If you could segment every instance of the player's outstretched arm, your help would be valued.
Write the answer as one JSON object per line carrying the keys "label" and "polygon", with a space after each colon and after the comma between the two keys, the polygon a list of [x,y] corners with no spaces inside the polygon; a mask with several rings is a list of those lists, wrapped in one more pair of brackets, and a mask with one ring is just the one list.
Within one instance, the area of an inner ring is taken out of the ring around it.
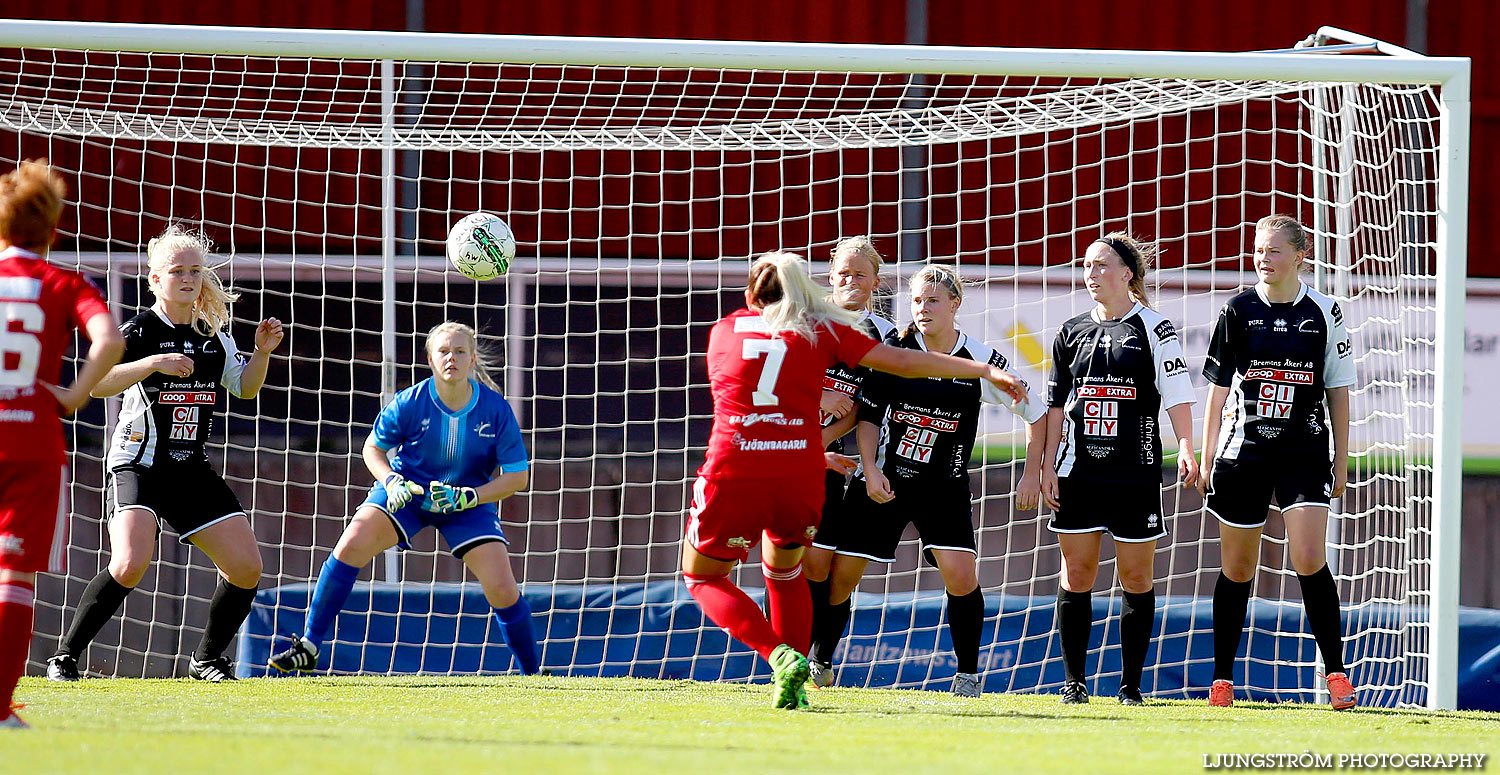
{"label": "player's outstretched arm", "polygon": [[896,347],[882,343],[877,345],[868,352],[858,365],[905,377],[915,378],[930,377],[960,379],[986,379],[1016,401],[1024,401],[1027,395],[1025,386],[1019,379],[1001,369],[969,359]]}
{"label": "player's outstretched arm", "polygon": [[54,391],[58,401],[65,413],[70,414],[86,404],[96,387],[118,363],[124,351],[124,342],[113,316],[107,313],[99,313],[90,318],[85,325],[85,331],[90,340],[90,347],[84,363],[71,385]]}
{"label": "player's outstretched arm", "polygon": [[236,394],[241,398],[254,398],[264,384],[272,351],[276,349],[282,341],[284,336],[283,324],[277,319],[273,317],[260,322],[256,330],[254,342],[254,351],[245,367],[240,379],[240,392]]}

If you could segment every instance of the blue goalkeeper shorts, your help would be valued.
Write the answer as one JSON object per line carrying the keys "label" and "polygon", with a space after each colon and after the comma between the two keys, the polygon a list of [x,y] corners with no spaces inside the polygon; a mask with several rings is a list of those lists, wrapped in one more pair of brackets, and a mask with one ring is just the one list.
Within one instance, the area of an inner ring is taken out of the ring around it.
{"label": "blue goalkeeper shorts", "polygon": [[393,514],[386,508],[386,492],[383,484],[375,483],[362,505],[378,509],[389,517],[398,534],[398,547],[403,550],[411,548],[411,539],[427,526],[435,527],[453,555],[459,558],[477,546],[494,541],[508,544],[498,514],[497,503],[481,504],[471,509],[451,514],[441,514],[423,510],[424,497],[414,497],[407,505]]}

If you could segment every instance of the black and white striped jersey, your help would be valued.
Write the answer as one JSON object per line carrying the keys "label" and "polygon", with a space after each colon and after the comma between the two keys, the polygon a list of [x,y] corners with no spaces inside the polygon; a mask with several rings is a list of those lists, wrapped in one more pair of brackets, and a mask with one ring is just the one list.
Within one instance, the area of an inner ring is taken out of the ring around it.
{"label": "black and white striped jersey", "polygon": [[207,462],[205,446],[212,426],[212,416],[225,388],[237,395],[241,393],[241,377],[246,361],[227,332],[205,335],[191,325],[175,325],[155,305],[122,325],[126,349],[121,363],[128,363],[159,354],[180,353],[193,360],[194,372],[185,378],[154,372],[125,390],[121,410],[108,455],[109,468],[131,465],[147,467],[157,463]]}
{"label": "black and white striped jersey", "polygon": [[1223,306],[1211,340],[1203,372],[1209,383],[1229,388],[1216,454],[1223,459],[1249,459],[1280,455],[1295,447],[1325,452],[1329,442],[1324,400],[1326,389],[1350,386],[1356,381],[1352,347],[1338,303],[1328,296],[1301,283],[1296,299],[1289,303],[1269,303],[1258,286],[1238,294]]}
{"label": "black and white striped jersey", "polygon": [[[1044,416],[1047,408],[1028,388],[1028,401],[1012,405],[1011,398],[985,379],[904,378],[871,370],[858,393],[859,421],[882,424],[882,432],[877,464],[886,475],[909,480],[967,480],[969,463],[976,437],[981,401],[1005,406],[1029,425]],[[951,355],[987,363],[1015,374],[1004,355],[960,331]],[[887,345],[927,351],[924,337],[915,328],[888,336]]]}
{"label": "black and white striped jersey", "polygon": [[1104,320],[1097,309],[1069,320],[1061,326],[1053,344],[1053,363],[1047,387],[1047,405],[1065,409],[1062,436],[1055,467],[1060,477],[1079,476],[1098,481],[1131,481],[1160,476],[1162,449],[1158,426],[1160,410],[1193,401],[1193,385],[1185,364],[1181,342],[1170,320],[1138,303],[1121,320]]}
{"label": "black and white striped jersey", "polygon": [[[840,392],[850,397],[852,401],[856,398],[861,384],[870,372],[868,368],[839,363],[826,370],[822,389]],[[866,311],[863,317],[853,326],[879,342],[883,342],[895,332],[895,324],[884,317]],[[844,438],[833,442],[827,449],[837,452],[845,452]],[[836,420],[833,416],[823,412],[820,417],[822,427],[826,427]]]}

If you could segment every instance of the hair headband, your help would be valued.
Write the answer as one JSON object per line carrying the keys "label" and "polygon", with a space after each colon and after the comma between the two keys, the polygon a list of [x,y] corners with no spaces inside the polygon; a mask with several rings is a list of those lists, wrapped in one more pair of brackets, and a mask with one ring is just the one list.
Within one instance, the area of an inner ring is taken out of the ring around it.
{"label": "hair headband", "polygon": [[1141,269],[1139,253],[1123,240],[1111,237],[1102,237],[1094,241],[1108,245],[1126,264],[1136,277],[1140,277],[1144,274]]}
{"label": "hair headband", "polygon": [[934,270],[925,277],[922,281],[941,284],[948,289],[955,298],[961,298],[963,294],[958,281],[948,274],[944,272]]}

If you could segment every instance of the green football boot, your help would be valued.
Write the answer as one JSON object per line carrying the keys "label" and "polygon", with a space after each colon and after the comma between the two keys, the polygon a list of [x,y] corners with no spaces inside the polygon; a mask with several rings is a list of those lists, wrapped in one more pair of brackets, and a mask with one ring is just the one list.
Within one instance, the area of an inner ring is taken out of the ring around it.
{"label": "green football boot", "polygon": [[778,709],[795,709],[806,706],[804,685],[809,677],[810,670],[807,658],[786,644],[782,644],[771,653],[769,661],[773,669],[773,706]]}

